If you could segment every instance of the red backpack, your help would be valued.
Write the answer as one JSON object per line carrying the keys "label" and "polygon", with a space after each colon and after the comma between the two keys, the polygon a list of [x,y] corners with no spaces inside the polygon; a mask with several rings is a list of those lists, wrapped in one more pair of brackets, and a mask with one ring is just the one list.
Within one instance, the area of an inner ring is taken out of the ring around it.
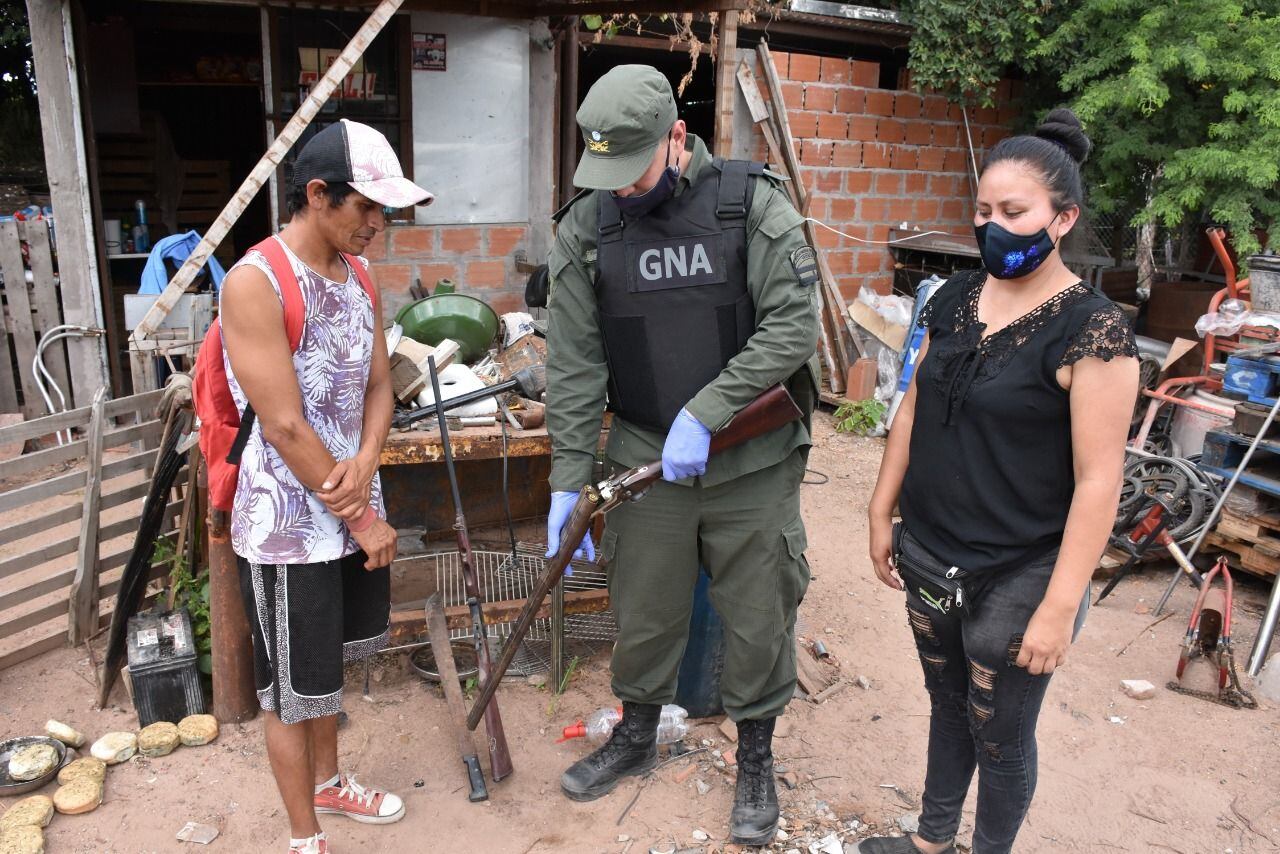
{"label": "red backpack", "polygon": [[[247,406],[243,414],[238,410],[229,387],[225,368],[220,322],[215,319],[200,346],[193,373],[193,395],[195,411],[200,422],[199,443],[207,468],[208,494],[211,507],[226,511],[231,509],[236,488],[240,458],[253,426],[255,415],[251,406]],[[300,344],[305,320],[305,309],[300,288],[291,264],[279,239],[271,237],[252,247],[265,257],[278,283],[283,304],[284,324],[291,351],[296,352]],[[371,302],[376,308],[377,292],[363,263],[354,256],[343,253],[343,257],[352,269]]]}

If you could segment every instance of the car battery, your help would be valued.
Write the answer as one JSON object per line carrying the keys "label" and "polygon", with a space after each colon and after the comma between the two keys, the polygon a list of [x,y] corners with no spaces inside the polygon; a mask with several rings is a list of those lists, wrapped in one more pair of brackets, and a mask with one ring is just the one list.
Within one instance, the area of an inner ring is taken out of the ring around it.
{"label": "car battery", "polygon": [[185,716],[205,713],[204,694],[198,666],[198,657],[188,612],[184,609],[165,612],[145,612],[129,618],[127,629],[127,646],[128,668],[135,708],[142,728],[157,721],[179,722]]}

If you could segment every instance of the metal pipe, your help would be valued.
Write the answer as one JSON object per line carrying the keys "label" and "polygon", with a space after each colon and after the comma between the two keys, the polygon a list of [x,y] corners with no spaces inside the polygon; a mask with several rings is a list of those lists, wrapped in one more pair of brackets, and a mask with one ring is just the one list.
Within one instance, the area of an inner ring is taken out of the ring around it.
{"label": "metal pipe", "polygon": [[[75,324],[60,324],[49,329],[43,334],[37,345],[32,367],[34,379],[48,410],[51,415],[67,410],[66,396],[43,362],[43,355],[46,348],[56,341],[74,337],[97,336],[103,334],[103,330]],[[55,433],[59,445],[69,444],[72,440],[71,429]],[[46,381],[56,392],[61,405],[60,409],[55,407],[45,385]]]}
{"label": "metal pipe", "polygon": [[207,530],[210,600],[213,696],[213,713],[220,723],[234,723],[249,720],[257,714],[258,707],[254,683],[250,631],[241,596],[239,571],[229,538],[229,513],[210,507]]}
{"label": "metal pipe", "polygon": [[[1280,397],[1277,397],[1262,425],[1252,440],[1241,460],[1236,467],[1227,485],[1223,490],[1195,541],[1185,556],[1188,562],[1195,556],[1207,535],[1214,525],[1227,499],[1236,485],[1258,447],[1262,439],[1267,433],[1280,410]],[[1154,613],[1158,616],[1172,594],[1182,576],[1182,572],[1180,568],[1175,574]]]}
{"label": "metal pipe", "polygon": [[1273,587],[1272,594],[1250,654],[1247,670],[1249,677],[1256,677],[1261,670],[1274,635],[1278,619],[1280,619],[1280,575],[1278,575]]}

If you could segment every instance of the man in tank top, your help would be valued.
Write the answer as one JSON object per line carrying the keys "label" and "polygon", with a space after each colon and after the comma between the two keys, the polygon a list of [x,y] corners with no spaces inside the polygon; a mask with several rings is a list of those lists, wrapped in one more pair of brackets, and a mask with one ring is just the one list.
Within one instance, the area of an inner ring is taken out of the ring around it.
{"label": "man in tank top", "polygon": [[[376,467],[392,416],[392,390],[379,301],[372,298],[363,251],[385,225],[384,210],[429,203],[433,196],[406,179],[387,140],[373,128],[344,119],[319,131],[300,151],[285,199],[291,220],[270,245],[249,252],[227,275],[221,294],[220,311],[228,383],[239,410],[251,405],[257,417],[243,450],[232,513],[232,539],[253,639],[256,683],[271,766],[288,815],[291,853],[328,854],[329,845],[316,814],[340,814],[364,823],[391,823],[404,816],[404,804],[398,796],[359,782],[338,768],[337,729],[345,662],[369,656],[385,645],[389,623],[389,565],[396,551],[396,533],[386,522]],[[294,350],[283,317],[285,264],[296,278],[305,318]]]}

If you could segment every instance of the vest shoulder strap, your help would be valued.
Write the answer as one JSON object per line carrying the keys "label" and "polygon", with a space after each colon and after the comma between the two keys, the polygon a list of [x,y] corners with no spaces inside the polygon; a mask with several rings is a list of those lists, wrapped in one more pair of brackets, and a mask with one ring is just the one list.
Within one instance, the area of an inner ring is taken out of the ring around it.
{"label": "vest shoulder strap", "polygon": [[592,192],[591,188],[581,190],[571,198],[565,204],[552,214],[552,220],[557,223],[561,221],[573,205]]}
{"label": "vest shoulder strap", "polygon": [[716,212],[718,219],[744,219],[750,206],[750,175],[764,175],[765,168],[763,163],[740,160],[725,160],[716,157],[712,163],[721,173]]}
{"label": "vest shoulder strap", "polygon": [[602,244],[620,239],[622,227],[622,212],[611,193],[603,192],[599,194],[598,211],[598,241]]}

